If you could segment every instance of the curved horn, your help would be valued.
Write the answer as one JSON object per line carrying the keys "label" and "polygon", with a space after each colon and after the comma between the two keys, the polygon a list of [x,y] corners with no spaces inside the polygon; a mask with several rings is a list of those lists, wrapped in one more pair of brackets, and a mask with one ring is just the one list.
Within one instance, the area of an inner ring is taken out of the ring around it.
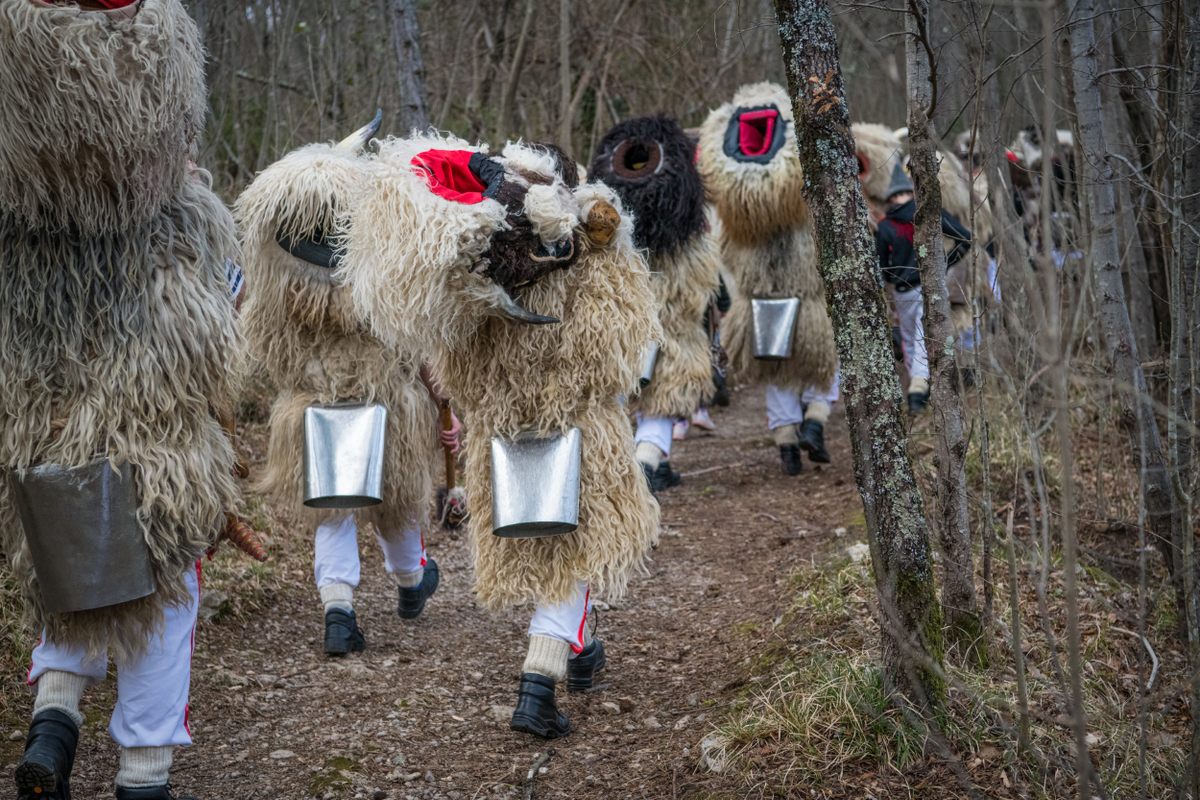
{"label": "curved horn", "polygon": [[356,153],[366,146],[369,141],[376,136],[381,127],[383,116],[382,108],[379,108],[370,122],[344,139],[336,145],[336,149]]}
{"label": "curved horn", "polygon": [[522,307],[505,291],[501,290],[499,309],[505,316],[515,321],[536,325],[555,324],[561,322],[558,318],[537,314]]}

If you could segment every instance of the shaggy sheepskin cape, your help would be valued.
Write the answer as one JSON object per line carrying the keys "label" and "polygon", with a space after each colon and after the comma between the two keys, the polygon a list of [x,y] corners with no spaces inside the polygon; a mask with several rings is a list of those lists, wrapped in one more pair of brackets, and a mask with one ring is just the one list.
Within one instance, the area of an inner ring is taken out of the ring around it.
{"label": "shaggy sheepskin cape", "polygon": [[[883,125],[859,122],[851,125],[860,171],[860,178],[867,201],[882,213],[886,206],[886,195],[897,159],[906,160],[905,144],[893,130]],[[939,161],[938,181],[941,191],[943,208],[969,227],[974,204],[974,226],[972,230],[972,246],[984,247],[993,235],[990,211],[973,193],[969,176],[960,161],[950,154],[942,152]],[[973,319],[968,307],[972,295],[987,298],[990,294],[986,287],[986,274],[979,270],[973,294],[968,285],[970,261],[966,259],[950,269],[948,284],[955,327],[962,329],[971,325]]]}
{"label": "shaggy sheepskin cape", "polygon": [[235,210],[242,236],[249,297],[242,310],[243,327],[253,358],[262,365],[278,391],[272,407],[266,469],[257,482],[257,488],[303,514],[313,525],[331,512],[303,508],[304,414],[309,405],[348,402],[380,403],[388,409],[383,503],[356,513],[373,522],[384,537],[399,535],[407,522],[426,523],[431,500],[437,424],[436,409],[419,376],[420,361],[411,351],[385,346],[356,315],[348,289],[335,279],[333,270],[295,257],[278,243],[280,237],[296,241],[333,235],[337,220],[366,174],[367,159],[343,146],[316,143],[294,151],[259,174],[236,202]]}
{"label": "shaggy sheepskin cape", "polygon": [[[616,216],[620,202],[605,185],[592,183],[572,188],[578,177],[562,174],[574,168],[540,148],[511,143],[498,158],[509,180],[531,182],[526,214],[548,242],[579,230],[578,258],[569,269],[554,271],[520,290],[520,301],[531,311],[560,318],[559,324],[533,326],[503,318],[481,264],[493,233],[503,228],[506,210],[491,198],[467,205],[435,196],[411,167],[413,156],[430,148],[469,148],[465,142],[448,138],[422,137],[384,142],[371,179],[353,207],[346,224],[347,245],[343,269],[358,304],[384,339],[417,341],[432,354],[436,378],[455,399],[467,425],[465,482],[473,511],[469,520],[475,565],[475,589],[482,604],[496,609],[525,601],[557,604],[574,595],[579,580],[590,582],[593,591],[619,598],[658,535],[658,508],[635,459],[631,428],[619,397],[635,388],[643,345],[659,335],[646,263],[633,245],[631,219]],[[550,435],[578,426],[582,435],[581,491],[578,529],[568,535],[539,539],[503,539],[492,534],[491,438],[512,437],[528,430]],[[582,232],[605,213],[614,216],[608,235],[594,240]]]}
{"label": "shaggy sheepskin cape", "polygon": [[612,188],[621,199],[624,209],[634,217],[634,244],[646,251],[663,334],[653,378],[631,401],[631,408],[646,415],[660,417],[687,417],[713,393],[711,351],[703,322],[705,309],[718,288],[719,253],[706,224],[704,187],[694,161],[694,147],[676,121],[663,116],[630,119],[615,126],[601,140],[589,174]]}
{"label": "shaggy sheepskin cape", "polygon": [[[803,177],[799,161],[790,100],[782,87],[768,82],[741,87],[730,102],[711,112],[701,129],[699,167],[712,202],[720,218],[720,249],[734,301],[721,326],[721,339],[733,368],[743,379],[774,384],[799,391],[811,386],[825,388],[831,383],[836,366],[836,351],[817,261],[810,213],[802,195]],[[767,361],[754,359],[751,299],[799,297],[800,309],[793,337],[792,357],[785,361]]]}
{"label": "shaggy sheepskin cape", "polygon": [[193,144],[203,127],[206,107],[203,52],[198,31],[179,0],[144,0],[132,19],[99,12],[82,12],[75,6],[44,7],[27,0],[0,0],[0,166],[0,207],[17,220],[40,229],[67,227],[87,235],[110,229],[117,220],[129,225],[146,224],[178,191]]}
{"label": "shaggy sheepskin cape", "polygon": [[0,93],[9,109],[0,122],[0,405],[0,469],[16,474],[45,462],[79,468],[102,456],[132,468],[138,521],[150,550],[157,592],[147,598],[96,610],[62,615],[45,613],[23,530],[11,506],[7,476],[0,476],[0,541],[10,568],[23,583],[32,623],[45,626],[51,639],[126,658],[141,652],[161,622],[164,606],[187,600],[184,574],[219,535],[226,512],[235,511],[239,492],[232,476],[235,453],[213,412],[232,407],[238,343],[225,265],[239,256],[232,217],[203,181],[186,173],[186,141],[199,127],[203,106],[201,51],[196,29],[175,0],[146,0],[133,20],[118,21],[102,14],[38,7],[24,0],[0,0]]}

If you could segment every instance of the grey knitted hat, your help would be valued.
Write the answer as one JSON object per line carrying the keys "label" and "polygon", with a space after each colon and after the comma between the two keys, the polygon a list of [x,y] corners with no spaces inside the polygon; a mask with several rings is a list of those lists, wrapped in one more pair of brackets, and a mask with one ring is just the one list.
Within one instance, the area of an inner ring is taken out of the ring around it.
{"label": "grey knitted hat", "polygon": [[895,195],[905,192],[914,192],[914,186],[909,176],[905,170],[899,158],[897,158],[891,177],[891,181],[887,190],[885,199],[890,201]]}

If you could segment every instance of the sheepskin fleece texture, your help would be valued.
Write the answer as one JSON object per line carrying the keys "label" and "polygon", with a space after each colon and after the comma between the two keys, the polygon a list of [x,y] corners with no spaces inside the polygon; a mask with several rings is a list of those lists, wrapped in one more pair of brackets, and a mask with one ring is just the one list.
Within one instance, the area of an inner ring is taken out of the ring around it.
{"label": "sheepskin fleece texture", "polygon": [[[852,124],[851,129],[861,167],[866,167],[860,177],[867,200],[882,212],[886,206],[886,194],[897,158],[907,159],[905,146],[893,130],[883,125],[862,122]],[[972,207],[972,190],[969,177],[958,159],[943,151],[939,156],[938,180],[942,195],[942,207],[958,218],[964,226],[970,226]],[[985,270],[979,270],[973,293],[967,290],[968,271],[963,268],[951,268],[949,286],[952,302],[956,304],[969,302],[968,296],[977,296],[985,300],[992,295],[987,289]],[[976,199],[974,203],[975,227],[972,231],[973,246],[983,247],[991,240],[993,231],[991,215],[986,203]],[[969,314],[957,313],[954,318],[959,320],[969,318]],[[953,246],[948,240],[947,249]]]}
{"label": "sheepskin fleece texture", "polygon": [[[720,255],[730,283],[732,307],[721,323],[721,340],[735,372],[741,380],[768,382],[800,391],[809,386],[828,387],[836,368],[836,351],[817,262],[811,216],[802,195],[804,177],[800,167],[790,100],[782,87],[765,82],[740,88],[732,101],[711,112],[700,131],[700,168],[711,200],[719,216]],[[768,164],[739,162],[724,155],[723,144],[727,126],[738,108],[760,106],[773,102],[786,124],[786,144]],[[764,361],[753,358],[752,299],[799,297],[801,304],[793,338],[793,356],[788,361]]]}
{"label": "sheepskin fleece texture", "polygon": [[704,231],[694,236],[679,249],[663,255],[652,256],[650,282],[655,295],[662,334],[657,362],[650,383],[631,399],[631,409],[650,416],[667,417],[689,417],[701,401],[709,399],[714,391],[711,350],[704,324],[704,313],[710,298],[718,289],[719,253],[715,241]]}
{"label": "sheepskin fleece texture", "polygon": [[37,228],[69,228],[88,234],[115,232],[147,223],[176,195],[185,179],[186,161],[203,126],[205,113],[204,56],[198,31],[179,0],[144,0],[132,19],[96,12],[81,12],[76,6],[43,7],[26,0],[0,0],[0,118],[0,207],[17,220]]}
{"label": "sheepskin fleece texture", "polygon": [[[710,199],[721,217],[724,237],[741,242],[753,242],[768,238],[782,230],[811,224],[811,214],[803,195],[803,175],[799,160],[790,100],[783,87],[772,83],[758,83],[740,88],[732,100],[711,112],[700,130],[698,166]],[[786,143],[777,155],[767,164],[741,162],[725,156],[723,147],[727,126],[738,108],[761,106],[769,103],[775,105],[786,128]]]}
{"label": "sheepskin fleece texture", "polygon": [[[366,283],[355,286],[355,298],[377,328],[389,335],[411,335],[430,343],[436,378],[458,404],[467,426],[465,484],[472,508],[469,524],[475,564],[475,590],[483,605],[495,609],[526,601],[558,603],[573,595],[580,580],[590,582],[593,592],[620,598],[658,535],[658,508],[635,459],[631,425],[618,397],[635,388],[643,344],[659,336],[646,262],[632,244],[632,221],[625,215],[612,242],[600,249],[581,235],[581,254],[569,270],[553,272],[522,291],[520,299],[530,309],[560,317],[559,325],[529,326],[497,317],[478,281],[476,263],[503,214],[481,205],[453,208],[420,196],[428,192],[383,153],[379,174],[352,212],[343,272]],[[492,535],[490,443],[493,437],[512,437],[529,429],[548,435],[575,426],[582,434],[580,525],[569,535],[540,539],[503,539]],[[592,204],[602,199],[619,208],[619,199],[603,184],[585,184],[574,191],[584,220]],[[371,275],[372,263],[385,275]]]}
{"label": "sheepskin fleece texture", "polygon": [[[721,341],[728,354],[732,368],[742,380],[770,383],[799,391],[809,387],[827,388],[832,380],[837,360],[831,320],[827,312],[822,282],[816,268],[815,244],[810,228],[804,227],[781,233],[769,240],[751,246],[727,240],[722,243],[723,262],[730,278],[731,307],[720,324]],[[780,298],[799,297],[801,302],[792,341],[792,357],[785,361],[760,360],[753,357],[752,298]]]}
{"label": "sheepskin fleece texture", "polygon": [[[652,257],[668,254],[683,247],[706,230],[704,187],[694,160],[694,146],[674,119],[660,115],[626,120],[611,128],[600,141],[589,172],[592,180],[599,180],[610,186],[620,197],[626,211],[634,217],[634,241],[637,246],[647,250]],[[614,162],[622,157],[622,147],[636,146],[647,151],[651,158],[640,173]],[[661,149],[661,160],[657,153]]]}
{"label": "sheepskin fleece texture", "polygon": [[419,360],[413,352],[384,345],[355,314],[348,288],[335,280],[332,271],[300,260],[283,249],[275,240],[278,231],[298,240],[319,232],[334,233],[337,219],[365,176],[367,161],[362,157],[329,144],[315,144],[294,151],[259,174],[237,201],[235,211],[242,236],[249,298],[243,308],[243,325],[252,358],[263,366],[278,391],[271,412],[267,464],[255,487],[305,516],[314,525],[330,512],[303,507],[304,413],[309,405],[348,402],[376,402],[388,408],[383,503],[357,512],[362,519],[373,521],[382,536],[398,536],[408,520],[426,524],[431,501],[437,422],[435,406],[419,377]]}
{"label": "sheepskin fleece texture", "polygon": [[[634,217],[634,244],[647,252],[663,335],[652,381],[632,399],[631,408],[651,416],[687,417],[713,392],[711,353],[702,318],[710,297],[718,290],[719,255],[717,247],[706,231],[704,186],[694,162],[692,144],[676,121],[663,115],[630,119],[615,126],[600,140],[590,173],[593,179],[605,182],[620,197],[624,209]],[[648,148],[660,145],[664,159],[652,175],[631,177],[614,167],[614,157],[623,142],[637,142]]]}
{"label": "sheepskin fleece texture", "polygon": [[45,626],[53,639],[126,656],[139,654],[160,622],[164,606],[187,600],[183,575],[219,534],[225,513],[236,509],[239,491],[231,474],[235,453],[212,410],[232,406],[239,348],[225,270],[226,259],[238,257],[232,218],[213,193],[197,180],[188,180],[163,210],[146,223],[96,238],[30,229],[22,219],[0,212],[0,375],[0,465],[15,473],[45,462],[80,467],[101,456],[132,466],[139,521],[151,553],[158,592],[147,599],[89,612],[52,616],[43,611],[25,537],[7,496],[7,480],[0,482],[0,540],[9,565],[23,584],[32,624]]}
{"label": "sheepskin fleece texture", "polygon": [[505,291],[485,275],[484,253],[490,248],[492,235],[507,228],[505,206],[489,198],[477,204],[461,204],[436,196],[411,166],[412,158],[428,149],[455,149],[488,152],[455,137],[432,134],[403,139],[391,138],[381,141],[370,170],[338,228],[345,237],[343,264],[336,277],[349,287],[355,308],[371,321],[373,332],[391,345],[425,350],[436,345],[459,348],[499,306]]}

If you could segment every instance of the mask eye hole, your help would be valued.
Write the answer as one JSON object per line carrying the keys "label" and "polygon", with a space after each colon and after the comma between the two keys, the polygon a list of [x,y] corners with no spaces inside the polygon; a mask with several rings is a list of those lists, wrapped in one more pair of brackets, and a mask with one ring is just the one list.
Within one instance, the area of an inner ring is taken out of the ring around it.
{"label": "mask eye hole", "polygon": [[619,143],[613,152],[612,161],[613,172],[620,177],[629,180],[640,180],[648,178],[657,172],[662,162],[662,148],[657,142],[640,139],[625,139]]}
{"label": "mask eye hole", "polygon": [[869,167],[869,163],[865,157],[856,154],[856,158],[858,166],[858,176],[861,178],[867,174]]}

